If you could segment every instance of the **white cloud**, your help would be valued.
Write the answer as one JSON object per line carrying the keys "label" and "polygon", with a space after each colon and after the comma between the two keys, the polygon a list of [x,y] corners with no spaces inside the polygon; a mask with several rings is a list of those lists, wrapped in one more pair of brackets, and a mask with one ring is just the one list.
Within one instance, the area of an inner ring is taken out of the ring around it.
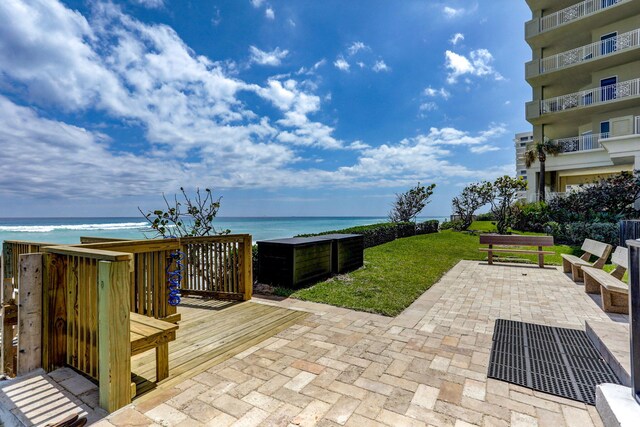
{"label": "white cloud", "polygon": [[[451,128],[432,129],[426,134],[373,148],[362,141],[347,143],[335,137],[333,127],[315,120],[325,98],[313,93],[309,85],[289,77],[268,80],[265,85],[250,84],[228,73],[234,66],[213,61],[192,51],[171,27],[159,24],[145,24],[126,14],[114,3],[97,3],[89,19],[55,1],[35,2],[0,2],[0,73],[5,84],[23,88],[24,107],[0,95],[0,152],[12,161],[12,168],[0,174],[0,194],[16,192],[36,197],[55,193],[67,198],[78,197],[142,195],[173,191],[182,184],[186,187],[212,183],[219,188],[338,187],[392,187],[440,177],[488,176],[494,169],[484,167],[478,172],[461,165],[451,153],[452,147],[485,146],[505,130],[498,124],[475,134]],[[128,126],[143,133],[131,147],[128,139],[112,140],[99,132],[48,118],[36,113],[49,108],[68,111],[70,119],[83,114],[104,115],[117,125]],[[353,149],[356,160],[346,166],[329,169],[301,168],[300,146],[316,149]],[[254,94],[277,107],[276,118],[262,117],[248,107],[241,96],[244,92]]]}
{"label": "white cloud", "polygon": [[251,5],[252,3],[253,7],[258,8],[263,4],[265,0],[251,0]]}
{"label": "white cloud", "polygon": [[296,23],[293,19],[289,18],[287,22],[288,22],[288,24],[292,27],[296,27]]}
{"label": "white cloud", "polygon": [[267,7],[265,11],[265,16],[267,19],[274,20],[275,18],[275,13],[273,8],[271,7]]}
{"label": "white cloud", "polygon": [[289,51],[287,50],[282,50],[277,47],[272,51],[269,52],[263,51],[254,46],[250,46],[251,62],[256,63],[262,65],[273,66],[277,66],[281,65],[282,60],[288,55]]}
{"label": "white cloud", "polygon": [[502,75],[495,70],[491,64],[493,61],[493,55],[486,49],[479,49],[471,52],[468,58],[464,56],[448,50],[445,53],[445,66],[449,71],[447,78],[447,82],[451,84],[456,83],[459,77],[467,74],[480,77],[487,76],[493,76],[495,80],[503,80]]}
{"label": "white cloud", "polygon": [[455,46],[457,44],[465,39],[464,35],[461,33],[455,33],[450,40],[450,43]]}
{"label": "white cloud", "polygon": [[371,146],[359,140],[353,142],[347,147],[350,149],[357,150],[361,150],[371,148]]}
{"label": "white cloud", "polygon": [[391,70],[383,60],[377,60],[372,68],[374,72],[378,73],[379,72],[387,72],[391,71]]}
{"label": "white cloud", "polygon": [[357,42],[353,42],[347,49],[347,52],[349,56],[353,56],[354,55],[360,51],[370,50],[370,49],[367,45],[362,42],[358,41],[355,41]]}
{"label": "white cloud", "polygon": [[434,102],[425,102],[420,105],[419,110],[422,112],[434,111],[435,110],[438,108],[437,104]]}
{"label": "white cloud", "polygon": [[136,3],[142,6],[149,8],[160,8],[164,7],[164,0],[133,0],[135,4]]}
{"label": "white cloud", "polygon": [[338,57],[334,63],[334,66],[342,71],[349,71],[350,67],[350,64],[342,57]]}
{"label": "white cloud", "polygon": [[221,12],[219,8],[217,7],[214,8],[215,12],[215,13],[211,20],[212,25],[214,26],[218,26],[222,21]]}
{"label": "white cloud", "polygon": [[462,8],[457,9],[448,6],[444,6],[446,7],[443,7],[443,11],[444,15],[448,18],[454,18],[464,14],[464,9]]}
{"label": "white cloud", "polygon": [[480,154],[493,151],[497,151],[501,149],[500,148],[495,146],[486,144],[487,145],[482,145],[478,146],[470,147],[470,151],[473,153]]}
{"label": "white cloud", "polygon": [[425,96],[430,97],[436,97],[441,98],[445,100],[449,99],[451,95],[449,91],[448,92],[445,88],[435,89],[430,86],[426,88],[425,88],[423,92]]}

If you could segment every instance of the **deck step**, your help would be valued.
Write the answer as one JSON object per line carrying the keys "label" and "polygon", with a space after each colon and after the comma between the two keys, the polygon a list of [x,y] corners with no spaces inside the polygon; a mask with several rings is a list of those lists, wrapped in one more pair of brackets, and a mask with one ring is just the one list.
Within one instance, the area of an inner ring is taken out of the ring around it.
{"label": "deck step", "polygon": [[627,323],[622,323],[591,321],[587,321],[585,326],[587,335],[603,358],[609,365],[612,369],[621,383],[626,386],[630,386],[630,362],[629,329]]}

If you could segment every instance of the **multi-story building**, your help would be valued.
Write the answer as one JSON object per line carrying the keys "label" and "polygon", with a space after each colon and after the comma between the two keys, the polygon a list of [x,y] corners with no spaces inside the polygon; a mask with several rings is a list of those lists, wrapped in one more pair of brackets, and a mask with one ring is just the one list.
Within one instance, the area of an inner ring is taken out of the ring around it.
{"label": "multi-story building", "polygon": [[533,140],[533,132],[529,131],[515,134],[514,142],[515,148],[516,172],[516,177],[521,178],[526,181],[527,179],[527,170],[525,162],[524,155],[528,147]]}
{"label": "multi-story building", "polygon": [[[527,175],[527,170],[524,156],[527,149],[533,140],[533,132],[529,131],[515,134],[514,140],[515,152],[516,178],[520,178],[526,181],[528,180]],[[526,192],[517,194],[518,198],[526,198]]]}
{"label": "multi-story building", "polygon": [[[624,171],[640,169],[640,0],[526,0],[534,17],[525,24],[525,37],[532,50],[532,60],[525,65],[525,76],[533,90],[533,100],[526,105],[526,118],[533,126],[533,140],[551,139],[561,145],[563,152],[556,156],[548,156],[546,163],[545,189],[552,194],[570,191],[574,186]],[[537,160],[527,173],[529,185],[528,198],[535,199],[539,180],[539,164]]]}

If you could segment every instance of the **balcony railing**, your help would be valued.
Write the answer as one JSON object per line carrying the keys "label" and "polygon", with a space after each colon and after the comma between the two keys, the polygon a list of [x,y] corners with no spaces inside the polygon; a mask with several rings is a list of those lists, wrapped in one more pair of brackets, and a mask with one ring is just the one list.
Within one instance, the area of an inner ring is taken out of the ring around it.
{"label": "balcony railing", "polygon": [[590,134],[554,140],[554,142],[561,147],[562,153],[569,153],[596,149],[601,148],[600,140],[609,138],[609,133],[602,133],[600,134]]}
{"label": "balcony railing", "polygon": [[640,28],[608,39],[595,42],[591,44],[554,55],[540,60],[540,73],[545,73],[560,69],[608,55],[627,49],[640,46]]}
{"label": "balcony railing", "polygon": [[640,95],[640,78],[635,79],[590,89],[583,91],[542,100],[540,106],[541,110],[541,114],[563,111],[575,108],[610,102],[626,98]]}
{"label": "balcony railing", "polygon": [[635,132],[636,134],[640,134],[640,116],[636,116],[635,119]]}
{"label": "balcony railing", "polygon": [[540,32],[544,32],[577,19],[590,15],[617,4],[628,2],[633,0],[587,0],[580,3],[576,4],[544,17],[540,18]]}

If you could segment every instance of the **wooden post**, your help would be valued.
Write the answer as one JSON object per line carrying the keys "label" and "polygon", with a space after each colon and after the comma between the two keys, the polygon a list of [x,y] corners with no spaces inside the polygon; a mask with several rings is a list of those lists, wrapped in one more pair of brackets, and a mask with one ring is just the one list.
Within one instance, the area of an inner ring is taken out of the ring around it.
{"label": "wooden post", "polygon": [[43,287],[42,320],[43,324],[42,343],[42,367],[48,372],[65,365],[67,354],[67,306],[66,302],[67,282],[67,257],[63,255],[52,254],[46,253],[43,257]]}
{"label": "wooden post", "polygon": [[[544,266],[544,255],[541,253],[539,253],[538,256],[538,264],[540,268],[543,268]],[[538,246],[538,251],[542,252],[542,246]]]}
{"label": "wooden post", "polygon": [[99,396],[100,406],[106,410],[112,412],[130,403],[131,399],[131,363],[130,326],[130,266],[129,261],[120,261],[116,262],[100,261],[98,267],[98,311],[99,387]]}
{"label": "wooden post", "polygon": [[13,361],[14,355],[13,341],[14,329],[16,322],[16,311],[15,302],[13,299],[13,278],[5,278],[5,273],[7,276],[10,263],[9,257],[7,251],[8,245],[4,242],[0,277],[2,286],[0,298],[0,302],[2,321],[0,331],[2,343],[2,347],[0,357],[0,370],[8,376],[15,376]]}
{"label": "wooden post", "polygon": [[252,296],[253,282],[252,248],[252,242],[251,235],[245,235],[241,246],[242,248],[242,279],[240,292],[243,292],[245,301],[250,300]]}
{"label": "wooden post", "polygon": [[41,367],[42,363],[42,290],[43,283],[42,278],[43,254],[21,254],[19,261],[19,273],[18,322],[17,369],[17,375],[23,375]]}

